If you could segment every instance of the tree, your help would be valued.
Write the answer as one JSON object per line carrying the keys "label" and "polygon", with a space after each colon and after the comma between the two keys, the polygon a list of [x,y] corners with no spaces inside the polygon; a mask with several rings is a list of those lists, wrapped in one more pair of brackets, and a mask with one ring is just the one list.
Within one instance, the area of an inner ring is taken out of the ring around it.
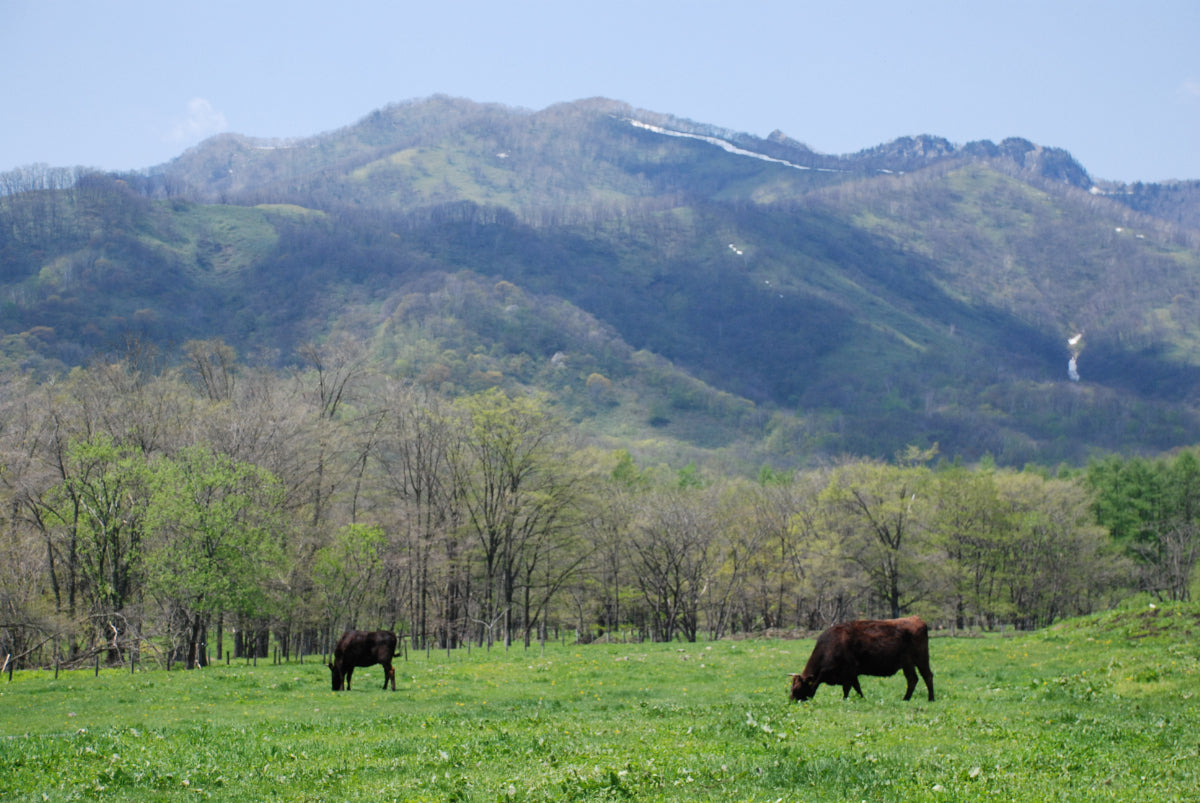
{"label": "tree", "polygon": [[315,396],[314,405],[319,411],[319,418],[335,419],[343,403],[351,402],[356,383],[366,374],[367,367],[365,350],[361,342],[343,334],[327,345],[308,343],[301,347],[300,356],[312,368],[316,378],[313,388]]}
{"label": "tree", "polygon": [[[786,539],[788,512],[781,507],[762,503],[772,487],[741,482],[723,483],[713,490],[718,493],[716,524],[718,538],[716,559],[705,596],[707,603],[706,617],[710,638],[720,638],[731,630],[778,626],[771,605],[773,594],[761,587],[779,574],[782,551],[776,552]],[[742,628],[735,623],[740,614]]]}
{"label": "tree", "polygon": [[93,639],[107,643],[111,635],[110,658],[119,658],[119,636],[129,628],[136,629],[141,615],[125,609],[140,598],[142,565],[141,526],[147,500],[145,459],[139,450],[118,445],[107,434],[97,434],[88,440],[74,441],[68,445],[63,462],[64,478],[47,496],[48,519],[64,530],[66,561],[72,573],[78,572],[79,584],[93,624]]}
{"label": "tree", "polygon": [[795,577],[796,626],[818,629],[850,617],[859,609],[859,603],[865,583],[860,569],[847,556],[847,545],[839,531],[828,526],[829,516],[824,504],[823,495],[830,482],[830,470],[808,471],[797,476],[788,524],[786,554],[790,575]]}
{"label": "tree", "polygon": [[816,470],[791,474],[761,471],[758,482],[737,494],[747,502],[747,510],[730,524],[734,533],[742,533],[743,551],[747,555],[745,617],[739,629],[749,630],[755,621],[765,628],[796,626],[813,626],[811,613],[819,595],[808,584],[817,565],[817,556],[809,554],[815,530],[812,519],[817,507],[817,498],[827,479],[824,473]]}
{"label": "tree", "polygon": [[159,458],[152,466],[150,505],[145,519],[149,548],[146,554],[148,591],[161,603],[174,636],[181,636],[187,643],[182,655],[190,667],[208,662],[204,643],[210,618],[218,617],[218,652],[221,648],[221,630],[224,614],[230,613],[248,620],[261,617],[271,608],[272,592],[283,583],[285,574],[281,486],[271,474],[249,463],[240,463],[200,445],[188,447],[174,458]]}
{"label": "tree", "polygon": [[[463,450],[455,459],[456,484],[462,493],[465,527],[473,534],[480,549],[484,574],[483,621],[490,622],[503,616],[507,641],[511,642],[518,579],[528,579],[531,562],[551,543],[576,526],[576,515],[583,500],[584,474],[574,460],[564,425],[547,412],[542,401],[532,397],[510,397],[497,388],[459,401],[464,421]],[[526,605],[523,623],[528,638],[531,612]]]}
{"label": "tree", "polygon": [[649,629],[653,640],[670,641],[680,634],[689,641],[695,641],[699,631],[701,603],[714,562],[717,525],[715,507],[711,494],[697,488],[667,488],[648,493],[639,499],[639,514],[630,539],[634,557],[632,570],[650,616]]}
{"label": "tree", "polygon": [[930,598],[936,587],[934,579],[941,556],[934,551],[929,535],[929,515],[932,508],[928,494],[929,471],[919,467],[902,467],[864,461],[843,466],[835,471],[822,497],[822,505],[826,512],[825,527],[842,534],[847,555],[867,576],[872,591],[890,616],[897,617],[915,603]]}
{"label": "tree", "polygon": [[307,464],[310,468],[306,486],[312,526],[319,529],[332,514],[332,505],[340,490],[348,483],[354,491],[350,496],[352,519],[366,465],[371,456],[378,432],[375,428],[382,420],[375,410],[364,412],[353,407],[359,384],[366,374],[365,354],[362,345],[348,337],[341,337],[326,345],[308,344],[301,348],[301,357],[312,370],[301,376],[302,392],[310,412],[315,414],[309,423]]}
{"label": "tree", "polygon": [[1170,600],[1190,600],[1191,578],[1200,555],[1200,461],[1190,449],[1179,454],[1165,470],[1169,518],[1158,531],[1158,542],[1151,561],[1157,567],[1160,579],[1158,583]]}
{"label": "tree", "polygon": [[1152,461],[1141,458],[1122,459],[1115,456],[1089,464],[1086,474],[1086,485],[1095,493],[1092,505],[1098,523],[1107,527],[1112,538],[1136,562],[1141,588],[1160,597],[1187,599],[1190,595],[1190,578],[1200,554],[1200,463],[1192,451],[1184,451],[1173,459]]}
{"label": "tree", "polygon": [[313,575],[324,597],[331,637],[343,629],[359,629],[359,621],[364,609],[372,603],[378,603],[382,596],[381,579],[386,538],[380,527],[352,523],[340,529],[330,544],[319,549],[315,557]]}
{"label": "tree", "polygon": [[627,592],[630,534],[637,507],[637,497],[650,487],[649,477],[638,466],[629,452],[623,449],[609,455],[614,462],[607,478],[597,485],[597,499],[585,524],[585,535],[595,547],[591,568],[587,575],[580,578],[572,591],[580,631],[586,626],[584,612],[589,604],[596,606],[599,625],[609,632],[619,630],[625,622],[623,615],[623,600]]}
{"label": "tree", "polygon": [[[392,572],[399,594],[406,598],[414,648],[424,647],[437,631],[442,633],[447,647],[454,640],[453,627],[465,605],[466,583],[461,562],[462,545],[459,530],[463,518],[462,493],[458,487],[454,461],[462,452],[460,427],[441,398],[413,387],[388,382],[384,387],[385,398],[378,406],[387,410],[377,450],[378,481],[392,511],[399,540],[400,565]],[[441,621],[437,622],[433,608],[439,608]]]}
{"label": "tree", "polygon": [[1104,529],[1096,524],[1091,511],[1092,501],[1086,489],[1071,481],[1044,478],[1032,473],[1003,472],[996,477],[998,495],[1005,509],[1006,525],[1009,530],[1003,581],[1016,622],[1023,627],[1046,626],[1059,617],[1087,613],[1109,604],[1124,578],[1124,568],[1116,557]]}
{"label": "tree", "polygon": [[209,340],[195,340],[186,342],[183,347],[186,363],[187,375],[195,388],[211,401],[228,401],[233,397],[237,372],[237,352],[220,338]]}
{"label": "tree", "polygon": [[932,490],[936,506],[932,526],[935,537],[952,562],[953,615],[958,627],[968,626],[970,621],[989,627],[1006,620],[1013,612],[1002,586],[1012,549],[1012,524],[997,489],[995,470],[953,468],[935,475]]}

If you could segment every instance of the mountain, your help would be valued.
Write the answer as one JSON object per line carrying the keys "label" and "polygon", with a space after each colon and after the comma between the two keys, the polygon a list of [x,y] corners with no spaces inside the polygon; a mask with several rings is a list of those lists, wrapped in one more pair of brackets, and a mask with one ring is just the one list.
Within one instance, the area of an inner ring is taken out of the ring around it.
{"label": "mountain", "polygon": [[438,96],[382,109],[343,129],[300,141],[265,141],[224,134],[140,174],[83,176],[70,188],[12,191],[0,198],[0,368],[48,373],[106,354],[133,335],[167,346],[196,338],[224,338],[249,359],[285,367],[303,342],[347,334],[368,345],[380,368],[459,394],[495,384],[544,390],[583,431],[610,444],[637,444],[675,459],[716,458],[742,467],[795,465],[845,453],[890,457],[909,444],[938,445],[945,456],[1010,464],[1076,462],[1105,451],[1154,452],[1200,441],[1200,191],[1192,184],[1116,186],[1094,181],[1066,151],[1018,139],[957,145],[933,136],[906,137],[848,156],[821,155],[778,131],[762,139],[597,98],[529,112]]}

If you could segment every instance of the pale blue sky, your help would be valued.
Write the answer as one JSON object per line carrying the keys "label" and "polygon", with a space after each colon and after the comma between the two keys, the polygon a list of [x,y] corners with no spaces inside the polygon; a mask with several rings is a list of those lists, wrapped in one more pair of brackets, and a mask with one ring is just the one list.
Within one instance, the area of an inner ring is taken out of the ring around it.
{"label": "pale blue sky", "polygon": [[31,163],[127,170],[161,164],[214,132],[229,131],[260,137],[302,137],[350,125],[380,106],[438,93],[529,109],[597,95],[762,137],[777,129],[823,153],[849,153],[906,135],[933,133],[957,143],[1017,136],[1070,151],[1095,178],[1129,181],[1200,178],[1200,0],[1089,1],[857,0],[740,0],[733,2],[650,0],[339,2],[224,0],[0,0],[0,171]]}

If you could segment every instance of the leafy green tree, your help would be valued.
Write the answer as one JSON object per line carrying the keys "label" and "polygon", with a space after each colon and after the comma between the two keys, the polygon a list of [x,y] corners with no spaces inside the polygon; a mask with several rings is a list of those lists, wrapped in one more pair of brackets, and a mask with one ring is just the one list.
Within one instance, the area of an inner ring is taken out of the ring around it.
{"label": "leafy green tree", "polygon": [[313,574],[325,600],[327,621],[331,624],[331,636],[342,630],[357,628],[364,610],[378,607],[381,595],[380,577],[382,573],[386,538],[382,529],[375,525],[352,524],[340,529],[330,544],[319,549],[315,557]]}
{"label": "leafy green tree", "polygon": [[1004,472],[996,476],[997,492],[1005,508],[1008,545],[1003,581],[1015,620],[1022,627],[1046,626],[1059,617],[1088,613],[1109,605],[1125,579],[1125,569],[1115,554],[1104,528],[1095,523],[1089,491],[1076,482],[1052,479],[1048,480],[1031,473]]}
{"label": "leafy green tree", "polygon": [[703,481],[700,475],[699,470],[694,462],[690,462],[677,472],[678,487],[681,489],[697,489],[703,487]]}
{"label": "leafy green tree", "polygon": [[1087,485],[1097,493],[1093,504],[1097,520],[1108,529],[1111,536],[1117,543],[1125,547],[1152,539],[1152,523],[1162,517],[1162,490],[1151,462],[1141,458],[1125,459],[1115,455],[1102,460],[1090,462],[1087,472]]}
{"label": "leafy green tree", "polygon": [[119,638],[129,628],[137,629],[141,614],[125,609],[140,599],[143,564],[141,526],[147,503],[147,476],[145,458],[137,448],[119,446],[109,435],[99,433],[89,439],[70,442],[61,464],[64,474],[62,481],[48,495],[48,519],[65,531],[62,543],[70,570],[78,573],[80,590],[87,603],[93,640],[111,641],[110,657],[118,658]]}
{"label": "leafy green tree", "polygon": [[826,526],[842,535],[845,553],[863,571],[869,582],[871,591],[891,616],[896,617],[916,603],[932,598],[938,587],[935,579],[942,561],[930,536],[932,506],[929,491],[929,472],[926,468],[893,466],[879,462],[864,461],[845,465],[836,470],[822,496],[822,505],[827,514]]}
{"label": "leafy green tree", "polygon": [[1149,460],[1142,458],[1124,459],[1114,456],[1088,464],[1085,482],[1094,494],[1093,508],[1097,521],[1108,529],[1112,539],[1136,562],[1141,589],[1159,596],[1174,599],[1190,599],[1190,579],[1200,553],[1200,463],[1192,451],[1184,451],[1173,459]]}
{"label": "leafy green tree", "polygon": [[830,482],[830,470],[814,470],[798,474],[792,493],[794,499],[787,525],[787,542],[783,549],[795,587],[795,626],[817,629],[852,616],[860,609],[859,602],[866,584],[861,570],[848,556],[847,543],[838,529],[829,526],[830,518],[822,497]]}
{"label": "leafy green tree", "polygon": [[1002,583],[1012,549],[1012,530],[1005,506],[997,491],[995,468],[971,471],[957,467],[934,475],[933,490],[936,506],[932,527],[936,538],[950,559],[953,585],[952,614],[958,626],[968,626],[973,623],[989,627],[1006,620],[1013,612]]}
{"label": "leafy green tree", "polygon": [[188,447],[173,458],[161,458],[152,465],[150,504],[146,516],[147,548],[147,589],[163,606],[173,634],[185,640],[187,649],[180,651],[190,667],[208,662],[204,644],[209,620],[218,616],[218,651],[224,614],[230,613],[250,620],[270,611],[273,594],[280,589],[285,575],[281,486],[274,476],[252,464],[237,462],[202,445]]}
{"label": "leafy green tree", "polygon": [[631,489],[645,487],[648,482],[647,475],[637,465],[631,454],[625,448],[615,451],[616,464],[611,473],[611,478],[614,483]]}
{"label": "leafy green tree", "polygon": [[1192,450],[1181,452],[1169,467],[1167,484],[1171,518],[1160,534],[1156,558],[1161,569],[1162,583],[1170,600],[1191,600],[1191,579],[1200,556],[1200,462]]}

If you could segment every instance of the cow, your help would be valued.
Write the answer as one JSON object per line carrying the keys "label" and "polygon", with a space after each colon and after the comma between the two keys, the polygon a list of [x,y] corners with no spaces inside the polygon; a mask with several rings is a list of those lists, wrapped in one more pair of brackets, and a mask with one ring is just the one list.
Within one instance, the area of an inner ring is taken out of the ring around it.
{"label": "cow", "polygon": [[821,633],[802,673],[792,674],[791,701],[804,701],[813,698],[820,684],[841,685],[845,700],[851,688],[863,695],[858,679],[860,675],[888,677],[902,670],[908,683],[904,700],[910,700],[917,683],[918,670],[928,690],[928,700],[934,701],[933,673],[930,668],[928,649],[928,627],[919,617],[911,616],[906,618],[883,620],[862,620],[836,624]]}
{"label": "cow", "polygon": [[339,691],[343,689],[350,691],[353,671],[357,667],[367,667],[379,664],[383,666],[385,673],[383,689],[387,690],[389,680],[395,692],[395,674],[391,661],[400,654],[394,651],[398,641],[394,633],[387,631],[366,631],[348,630],[343,633],[334,650],[334,660],[328,666],[332,674],[332,691]]}

